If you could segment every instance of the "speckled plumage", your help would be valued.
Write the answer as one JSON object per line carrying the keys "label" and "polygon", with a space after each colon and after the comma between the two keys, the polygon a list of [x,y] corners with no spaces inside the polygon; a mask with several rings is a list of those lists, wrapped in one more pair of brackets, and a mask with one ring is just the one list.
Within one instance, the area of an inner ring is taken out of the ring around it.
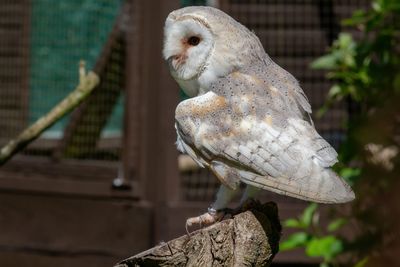
{"label": "speckled plumage", "polygon": [[[228,189],[235,190],[240,182],[260,188],[301,199],[327,203],[341,203],[354,199],[354,194],[349,186],[329,168],[337,162],[337,152],[316,132],[310,116],[311,107],[303,91],[294,77],[271,60],[264,50],[256,35],[221,11],[210,7],[188,7],[172,12],[167,18],[165,30],[164,57],[169,62],[171,74],[192,98],[181,102],[176,109],[176,128],[178,136],[178,149],[188,154],[200,165],[209,168]],[[201,39],[199,45],[187,46],[184,41],[191,36],[197,36]]]}

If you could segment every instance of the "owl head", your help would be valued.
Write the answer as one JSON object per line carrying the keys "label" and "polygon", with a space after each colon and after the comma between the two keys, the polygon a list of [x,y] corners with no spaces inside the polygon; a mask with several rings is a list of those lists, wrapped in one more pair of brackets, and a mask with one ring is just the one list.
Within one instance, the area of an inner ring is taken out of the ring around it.
{"label": "owl head", "polygon": [[233,70],[251,62],[256,58],[265,53],[257,37],[245,27],[220,10],[210,7],[186,7],[170,13],[165,22],[163,55],[169,66],[172,75],[185,91],[191,96],[197,95],[200,87],[207,88],[209,84],[219,77],[225,76]]}

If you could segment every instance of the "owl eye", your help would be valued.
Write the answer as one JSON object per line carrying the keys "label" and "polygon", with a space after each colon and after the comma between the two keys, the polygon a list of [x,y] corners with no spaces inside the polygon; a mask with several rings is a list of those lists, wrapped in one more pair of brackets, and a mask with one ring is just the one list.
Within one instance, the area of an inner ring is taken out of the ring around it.
{"label": "owl eye", "polygon": [[200,38],[196,36],[191,36],[188,40],[188,44],[192,46],[197,46],[200,42]]}

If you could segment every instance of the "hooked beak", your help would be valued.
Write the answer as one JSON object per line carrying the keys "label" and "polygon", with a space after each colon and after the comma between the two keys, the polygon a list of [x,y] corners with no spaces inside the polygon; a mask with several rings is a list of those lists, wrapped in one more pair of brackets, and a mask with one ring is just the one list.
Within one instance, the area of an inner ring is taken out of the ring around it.
{"label": "hooked beak", "polygon": [[181,68],[183,64],[184,64],[186,60],[186,56],[184,55],[173,55],[167,58],[167,62],[169,66],[172,70],[176,71],[180,68]]}

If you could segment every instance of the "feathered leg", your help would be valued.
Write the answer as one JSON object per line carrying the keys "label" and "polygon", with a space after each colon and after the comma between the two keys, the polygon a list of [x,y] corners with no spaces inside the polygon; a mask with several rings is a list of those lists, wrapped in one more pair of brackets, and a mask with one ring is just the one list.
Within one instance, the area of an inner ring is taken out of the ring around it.
{"label": "feathered leg", "polygon": [[257,205],[257,201],[254,198],[258,193],[261,189],[258,188],[250,185],[246,185],[245,191],[244,191],[239,204],[235,209],[232,209],[226,208],[220,211],[224,211],[224,215],[228,214],[232,216],[233,216],[239,213],[247,210],[252,208],[252,207]]}
{"label": "feathered leg", "polygon": [[239,207],[241,207],[245,202],[246,204],[247,200],[252,199],[256,196],[261,189],[250,185],[247,185],[245,190],[241,198]]}

